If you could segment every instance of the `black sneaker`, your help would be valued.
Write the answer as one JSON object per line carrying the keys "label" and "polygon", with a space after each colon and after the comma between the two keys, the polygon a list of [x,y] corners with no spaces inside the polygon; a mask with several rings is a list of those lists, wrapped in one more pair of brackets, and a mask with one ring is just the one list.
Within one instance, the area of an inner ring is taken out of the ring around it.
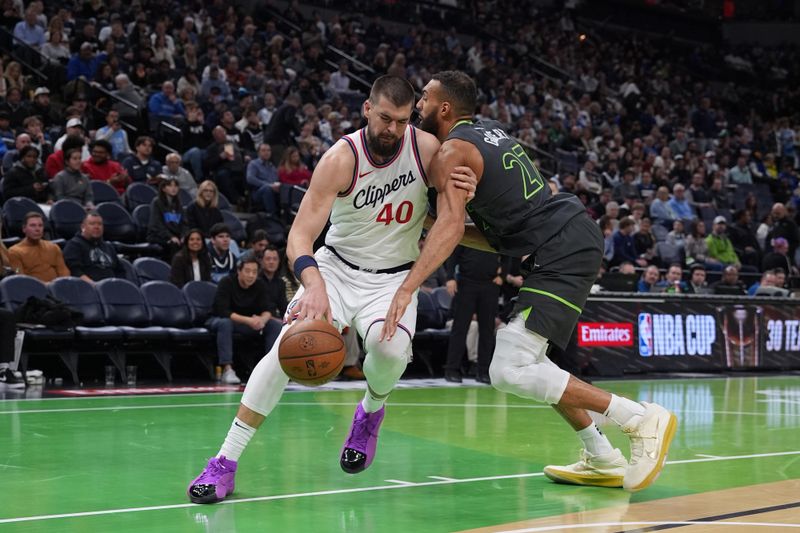
{"label": "black sneaker", "polygon": [[19,387],[24,388],[26,384],[22,380],[17,378],[14,373],[10,368],[6,368],[0,372],[0,384],[4,384],[8,387],[19,388]]}
{"label": "black sneaker", "polygon": [[446,369],[445,372],[445,381],[453,383],[462,383],[462,376],[460,371],[456,370],[452,370]]}

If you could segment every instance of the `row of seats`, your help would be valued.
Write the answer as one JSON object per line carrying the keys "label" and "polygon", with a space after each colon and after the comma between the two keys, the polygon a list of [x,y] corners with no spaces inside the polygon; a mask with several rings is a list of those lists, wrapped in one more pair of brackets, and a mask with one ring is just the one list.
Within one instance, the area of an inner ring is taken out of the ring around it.
{"label": "row of seats", "polygon": [[[5,234],[4,242],[9,246],[15,244],[23,236],[22,229],[24,218],[29,212],[37,212],[43,216],[54,242],[60,239],[68,240],[76,234],[85,215],[85,208],[75,201],[68,199],[59,200],[51,206],[48,217],[38,204],[26,197],[15,197],[8,200],[3,206],[2,215]],[[137,206],[131,215],[120,203],[106,202],[97,205],[96,210],[103,217],[104,227],[104,238],[116,245],[120,253],[136,255],[158,255],[161,249],[159,245],[146,242],[146,235],[150,217],[151,207],[148,203]],[[247,234],[244,224],[231,210],[221,210],[224,222],[230,227],[232,240],[243,242],[247,240]],[[268,232],[271,240],[280,245],[284,243],[286,231],[282,223],[276,219],[269,219]]]}
{"label": "row of seats", "polygon": [[209,282],[191,281],[182,290],[166,281],[148,281],[140,287],[125,279],[107,279],[93,285],[76,277],[59,278],[46,285],[31,276],[17,275],[0,280],[0,303],[8,310],[15,311],[31,297],[45,299],[49,294],[84,315],[81,325],[65,331],[47,327],[35,327],[27,330],[20,366],[25,371],[29,354],[57,354],[68,368],[75,383],[79,383],[78,372],[78,354],[106,354],[125,379],[125,358],[128,353],[152,353],[165,372],[167,379],[172,380],[171,360],[175,353],[193,353],[212,377],[215,353],[209,353],[209,347],[215,346],[213,334],[202,326],[210,314],[217,286]]}
{"label": "row of seats", "polygon": [[450,310],[452,302],[452,298],[445,287],[439,287],[430,292],[418,291],[417,319],[416,332],[413,340],[414,344],[414,354],[423,364],[432,378],[436,375],[436,369],[441,368],[441,356],[446,353],[446,347],[449,340],[451,328],[446,324],[451,315]]}

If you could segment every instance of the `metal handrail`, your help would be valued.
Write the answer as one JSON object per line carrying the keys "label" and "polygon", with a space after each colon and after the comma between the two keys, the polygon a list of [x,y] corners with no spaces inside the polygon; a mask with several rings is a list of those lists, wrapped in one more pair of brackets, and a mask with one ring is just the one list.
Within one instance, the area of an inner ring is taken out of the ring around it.
{"label": "metal handrail", "polygon": [[[40,62],[45,65],[49,63],[49,60],[38,50],[32,47],[9,32],[7,28],[0,26],[0,32],[5,35],[11,38],[11,43],[17,43],[24,49],[32,51],[40,58]],[[33,72],[36,76],[45,82],[49,80],[48,76],[40,70],[27,62],[16,54],[13,45],[10,54],[11,56],[29,70]]]}
{"label": "metal handrail", "polygon": [[141,111],[137,105],[130,101],[126,99],[114,94],[103,87],[99,85],[94,85],[89,81],[83,78],[76,78],[79,80],[89,88],[96,91],[109,98],[125,105],[137,111],[139,114]]}

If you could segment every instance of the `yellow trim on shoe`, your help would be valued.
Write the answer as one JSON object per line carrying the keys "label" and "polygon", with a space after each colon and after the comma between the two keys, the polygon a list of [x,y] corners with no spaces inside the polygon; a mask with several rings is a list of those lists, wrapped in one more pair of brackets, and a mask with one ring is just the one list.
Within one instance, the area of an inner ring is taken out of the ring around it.
{"label": "yellow trim on shoe", "polygon": [[670,419],[667,426],[662,443],[661,450],[656,467],[650,473],[639,485],[625,489],[630,492],[636,492],[644,489],[650,486],[656,479],[661,472],[667,457],[669,447],[677,429],[677,416],[670,412]]}
{"label": "yellow trim on shoe", "polygon": [[555,482],[560,483],[585,486],[593,486],[613,488],[619,488],[623,486],[623,476],[610,476],[588,475],[582,475],[562,470],[558,470],[549,466],[544,468],[544,475]]}

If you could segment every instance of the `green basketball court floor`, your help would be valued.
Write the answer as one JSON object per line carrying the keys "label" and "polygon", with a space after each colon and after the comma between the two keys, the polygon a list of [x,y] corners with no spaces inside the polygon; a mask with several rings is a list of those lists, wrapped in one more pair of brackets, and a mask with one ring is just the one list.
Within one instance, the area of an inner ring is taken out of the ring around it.
{"label": "green basketball court floor", "polygon": [[[353,477],[339,470],[338,455],[361,391],[288,391],[241,458],[235,494],[223,504],[204,506],[188,503],[185,486],[217,451],[234,415],[241,393],[108,397],[0,401],[0,532],[231,532],[236,531],[323,532],[584,531],[645,531],[667,529],[686,531],[773,531],[800,528],[800,375],[783,377],[739,377],[599,382],[600,387],[643,401],[656,401],[677,413],[679,426],[666,467],[652,488],[632,495],[621,490],[555,485],[541,474],[544,465],[574,462],[581,447],[573,433],[552,409],[480,386],[399,389],[390,398],[375,461],[369,470]],[[617,429],[608,428],[609,438],[628,455],[627,441]]]}

